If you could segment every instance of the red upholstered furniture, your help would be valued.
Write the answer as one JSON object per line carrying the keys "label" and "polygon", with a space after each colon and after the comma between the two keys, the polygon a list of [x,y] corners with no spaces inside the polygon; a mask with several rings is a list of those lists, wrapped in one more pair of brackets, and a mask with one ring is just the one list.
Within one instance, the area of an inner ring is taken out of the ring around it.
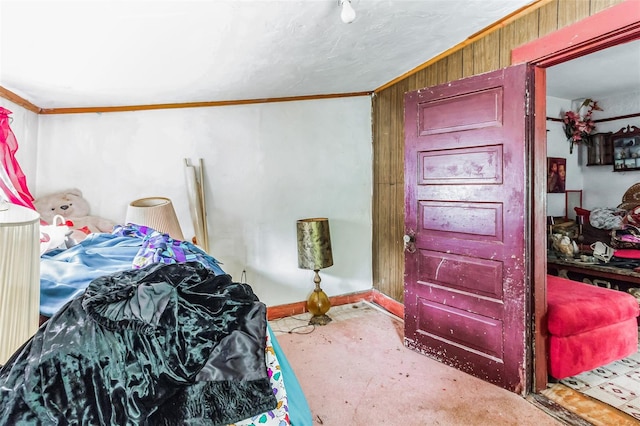
{"label": "red upholstered furniture", "polygon": [[554,276],[547,275],[547,326],[549,335],[548,350],[548,358],[549,374],[556,379],[566,378],[599,367],[628,356],[638,350],[638,325],[636,317],[640,315],[638,301],[628,293],[599,287]]}

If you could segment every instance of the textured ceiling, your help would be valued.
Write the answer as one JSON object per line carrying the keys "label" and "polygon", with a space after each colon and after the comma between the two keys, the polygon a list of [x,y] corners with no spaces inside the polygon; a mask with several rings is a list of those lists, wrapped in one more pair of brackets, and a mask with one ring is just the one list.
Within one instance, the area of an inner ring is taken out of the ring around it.
{"label": "textured ceiling", "polygon": [[[353,24],[341,22],[339,0],[234,0],[165,1],[161,0],[0,0],[0,85],[41,108],[123,106],[197,102],[209,102],[366,92],[373,91],[454,46],[534,0],[351,0],[357,15]],[[569,99],[597,97],[640,88],[640,41],[608,49],[548,69],[547,92],[553,96]]]}
{"label": "textured ceiling", "polygon": [[189,1],[111,0],[62,1],[58,0],[0,0],[0,85],[41,108],[142,105],[170,103],[225,101],[372,91],[418,66],[534,0],[352,0],[357,16],[352,24],[341,22],[339,0],[232,1],[210,0]]}

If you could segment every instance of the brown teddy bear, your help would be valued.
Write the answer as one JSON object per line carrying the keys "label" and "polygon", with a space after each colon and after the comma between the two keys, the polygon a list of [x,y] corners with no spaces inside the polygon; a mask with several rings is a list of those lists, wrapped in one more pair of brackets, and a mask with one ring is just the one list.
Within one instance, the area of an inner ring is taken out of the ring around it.
{"label": "brown teddy bear", "polygon": [[[37,212],[41,214],[41,219],[50,224],[54,224],[54,216],[60,215],[71,229],[78,230],[86,235],[90,233],[111,233],[116,223],[101,217],[89,215],[90,209],[88,201],[84,199],[80,190],[76,188],[66,190],[49,194],[39,197],[34,200],[34,205]],[[82,240],[82,234],[78,232],[74,232],[73,237],[78,241]]]}

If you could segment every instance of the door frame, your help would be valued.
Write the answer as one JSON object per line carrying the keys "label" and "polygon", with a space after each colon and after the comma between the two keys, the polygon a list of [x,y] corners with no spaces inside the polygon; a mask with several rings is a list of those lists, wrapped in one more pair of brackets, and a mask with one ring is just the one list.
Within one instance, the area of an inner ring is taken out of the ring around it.
{"label": "door frame", "polygon": [[511,64],[529,63],[534,69],[534,94],[533,92],[535,138],[531,161],[532,173],[531,204],[532,254],[531,277],[533,285],[534,333],[534,392],[540,391],[547,386],[547,367],[546,356],[547,352],[545,319],[547,307],[546,296],[546,252],[547,248],[546,225],[546,144],[546,121],[546,68],[573,59],[626,42],[640,39],[640,8],[637,0],[628,0],[512,50]]}

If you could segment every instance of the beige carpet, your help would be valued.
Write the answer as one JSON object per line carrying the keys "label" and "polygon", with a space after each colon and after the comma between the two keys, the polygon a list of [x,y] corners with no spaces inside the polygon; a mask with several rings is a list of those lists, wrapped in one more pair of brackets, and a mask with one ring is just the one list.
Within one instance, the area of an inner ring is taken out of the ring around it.
{"label": "beige carpet", "polygon": [[405,348],[403,344],[403,322],[369,304],[363,302],[359,304],[335,307],[328,313],[335,320],[324,327],[306,327],[307,315],[272,321],[271,326],[298,378],[308,400],[316,425],[335,426],[412,425],[492,425],[546,426],[563,424],[526,399]]}

